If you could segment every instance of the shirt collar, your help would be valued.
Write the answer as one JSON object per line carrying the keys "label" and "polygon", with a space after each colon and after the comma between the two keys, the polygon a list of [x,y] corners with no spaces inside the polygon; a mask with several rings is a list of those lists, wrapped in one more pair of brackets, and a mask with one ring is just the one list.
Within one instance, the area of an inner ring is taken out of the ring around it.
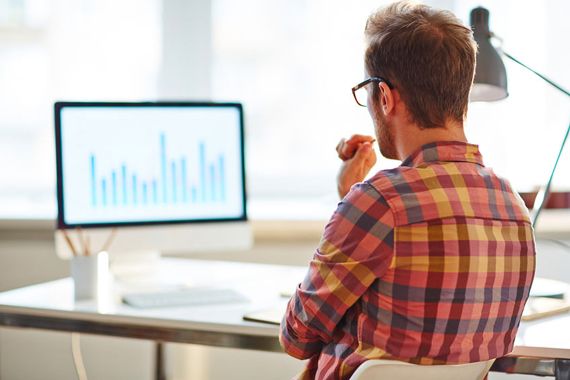
{"label": "shirt collar", "polygon": [[435,142],[424,145],[409,156],[402,162],[401,166],[417,167],[424,163],[435,162],[467,162],[477,164],[483,167],[483,162],[481,154],[477,145],[454,141],[442,141],[438,142]]}

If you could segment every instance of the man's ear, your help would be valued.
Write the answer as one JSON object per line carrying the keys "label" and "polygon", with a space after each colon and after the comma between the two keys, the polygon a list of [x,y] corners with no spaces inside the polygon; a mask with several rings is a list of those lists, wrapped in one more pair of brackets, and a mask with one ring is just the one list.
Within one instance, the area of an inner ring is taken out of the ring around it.
{"label": "man's ear", "polygon": [[393,92],[385,82],[378,83],[379,91],[380,105],[380,109],[384,116],[388,116],[395,108],[395,97]]}

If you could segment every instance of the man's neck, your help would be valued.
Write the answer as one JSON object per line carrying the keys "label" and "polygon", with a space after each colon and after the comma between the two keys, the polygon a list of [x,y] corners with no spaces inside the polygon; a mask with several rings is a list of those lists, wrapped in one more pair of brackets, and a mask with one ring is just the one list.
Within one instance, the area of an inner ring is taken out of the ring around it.
{"label": "man's neck", "polygon": [[467,139],[464,133],[463,124],[455,121],[449,121],[444,127],[436,128],[426,128],[422,129],[413,124],[402,125],[401,128],[395,128],[399,133],[396,132],[395,137],[396,149],[400,160],[404,160],[410,155],[424,145],[430,143],[442,141],[452,141],[467,142]]}

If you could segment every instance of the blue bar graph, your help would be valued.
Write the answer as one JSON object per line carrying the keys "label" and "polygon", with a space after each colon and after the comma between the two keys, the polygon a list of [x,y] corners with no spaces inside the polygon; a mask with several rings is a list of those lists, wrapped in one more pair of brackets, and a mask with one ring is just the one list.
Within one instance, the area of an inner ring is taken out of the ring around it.
{"label": "blue bar graph", "polygon": [[163,202],[167,203],[168,199],[167,190],[167,184],[166,151],[166,138],[163,132],[160,136],[160,153],[162,182]]}
{"label": "blue bar graph", "polygon": [[[95,153],[90,153],[88,158],[91,190],[90,203],[93,208],[102,207],[169,207],[178,204],[209,204],[222,203],[227,200],[226,165],[224,154],[217,154],[209,150],[206,143],[202,141],[198,142],[188,155],[174,157],[168,153],[167,135],[163,132],[158,137],[158,168],[159,172],[148,176],[140,176],[141,170],[127,161],[118,162],[116,166],[111,165],[108,171],[103,169]],[[142,168],[148,167],[150,163],[142,163]]]}
{"label": "blue bar graph", "polygon": [[212,201],[216,201],[216,185],[217,181],[216,174],[216,169],[214,164],[210,164],[210,196]]}
{"label": "blue bar graph", "polygon": [[133,199],[133,203],[135,206],[138,202],[138,191],[137,193],[138,186],[138,182],[136,174],[133,174],[132,177],[132,185]]}
{"label": "blue bar graph", "polygon": [[91,154],[90,157],[91,180],[91,202],[94,208],[97,204],[97,197],[96,186],[97,188],[96,179],[96,178],[95,155]]}
{"label": "blue bar graph", "polygon": [[152,182],[152,189],[153,203],[156,204],[158,203],[158,196],[157,181],[153,179]]}
{"label": "blue bar graph", "polygon": [[107,205],[107,191],[106,180],[104,177],[101,181],[101,185],[102,201],[102,205],[105,206]]}
{"label": "blue bar graph", "polygon": [[145,182],[143,182],[142,187],[142,203],[146,205],[148,201],[148,194],[147,183]]}
{"label": "blue bar graph", "polygon": [[177,187],[176,164],[173,160],[173,162],[171,162],[171,167],[172,187],[172,202],[175,203],[177,202]]}
{"label": "blue bar graph", "polygon": [[205,151],[205,147],[204,143],[200,143],[199,146],[199,167],[200,173],[201,193],[201,197],[202,201],[206,201],[206,195],[207,197],[206,190],[207,185],[206,180],[206,174]]}
{"label": "blue bar graph", "polygon": [[126,205],[127,203],[127,171],[125,163],[124,165],[123,163],[121,167],[122,187],[122,193],[123,205]]}
{"label": "blue bar graph", "polygon": [[225,201],[226,197],[225,191],[225,167],[224,156],[220,154],[218,161],[219,169],[219,173],[220,193],[220,199],[221,201]]}
{"label": "blue bar graph", "polygon": [[113,170],[111,174],[112,192],[113,205],[114,204],[116,206],[118,202],[117,195],[117,178],[115,170]]}
{"label": "blue bar graph", "polygon": [[188,200],[188,192],[187,181],[186,164],[186,160],[187,159],[183,158],[180,161],[181,176],[182,194],[182,202],[187,202]]}

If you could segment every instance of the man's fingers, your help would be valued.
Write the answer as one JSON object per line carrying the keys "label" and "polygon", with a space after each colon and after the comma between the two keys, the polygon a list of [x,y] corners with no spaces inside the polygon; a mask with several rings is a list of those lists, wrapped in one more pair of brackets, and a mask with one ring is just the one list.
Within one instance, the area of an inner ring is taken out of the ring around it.
{"label": "man's fingers", "polygon": [[361,143],[367,142],[371,142],[375,141],[373,136],[365,135],[354,134],[345,142],[350,145],[356,144],[357,145]]}
{"label": "man's fingers", "polygon": [[336,147],[337,154],[341,160],[345,161],[354,157],[357,152],[359,148],[362,144],[370,144],[375,141],[374,137],[365,135],[360,135],[356,134],[351,136],[348,140],[344,138],[340,140]]}
{"label": "man's fingers", "polygon": [[349,158],[353,157],[361,145],[366,143],[369,144],[373,142],[374,140],[373,136],[357,135],[353,135],[350,139],[345,141],[344,147],[342,151],[342,155]]}
{"label": "man's fingers", "polygon": [[371,148],[370,153],[367,157],[366,163],[369,168],[371,168],[376,164],[377,160],[376,152],[372,149]]}
{"label": "man's fingers", "polygon": [[367,142],[359,144],[356,148],[356,151],[354,155],[354,158],[359,160],[363,160],[367,159],[371,151],[372,152],[373,152],[372,145],[368,142]]}
{"label": "man's fingers", "polygon": [[376,161],[376,154],[371,143],[369,142],[365,142],[357,145],[353,157],[344,161],[341,167],[337,181],[338,189],[340,197],[343,198],[353,184],[363,181]]}
{"label": "man's fingers", "polygon": [[359,146],[357,151],[354,156],[354,160],[359,162],[367,169],[365,170],[369,170],[374,166],[376,162],[376,153],[370,143],[364,143]]}
{"label": "man's fingers", "polygon": [[340,158],[341,158],[343,147],[346,141],[346,139],[342,138],[339,142],[336,147],[336,150]]}
{"label": "man's fingers", "polygon": [[344,159],[344,160],[352,158],[355,154],[358,148],[358,144],[350,144],[347,142],[345,142],[342,147],[340,154],[340,157]]}
{"label": "man's fingers", "polygon": [[342,139],[338,144],[336,148],[337,153],[339,158],[343,161],[345,161],[351,159],[354,154],[354,149],[350,148],[347,149],[346,139]]}
{"label": "man's fingers", "polygon": [[347,139],[342,139],[341,140],[338,144],[336,149],[339,157],[341,160],[345,161],[352,158],[354,155],[358,147],[358,144],[356,143],[349,144]]}

